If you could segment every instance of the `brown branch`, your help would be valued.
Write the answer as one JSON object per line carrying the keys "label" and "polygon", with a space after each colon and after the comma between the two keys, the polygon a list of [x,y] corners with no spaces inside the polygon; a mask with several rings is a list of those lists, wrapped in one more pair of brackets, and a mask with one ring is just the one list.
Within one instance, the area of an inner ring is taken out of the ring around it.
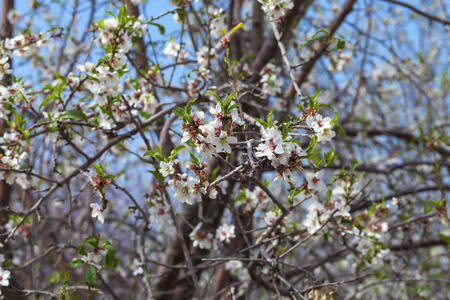
{"label": "brown branch", "polygon": [[430,247],[440,245],[449,245],[439,237],[438,237],[427,240],[418,242],[406,243],[396,245],[392,245],[388,248],[392,251],[399,251],[415,249],[419,248]]}
{"label": "brown branch", "polygon": [[259,53],[264,39],[263,40],[264,30],[264,13],[262,9],[261,4],[258,0],[252,0],[252,13],[251,24],[252,28],[251,35],[251,48],[252,52],[257,53]]}
{"label": "brown branch", "polygon": [[420,10],[413,6],[407,3],[402,2],[394,0],[381,0],[383,1],[402,6],[407,8],[417,13],[418,14],[423,16],[427,18],[432,21],[436,21],[444,24],[445,25],[450,25],[450,20],[445,20],[429,14],[425,12]]}
{"label": "brown branch", "polygon": [[[435,191],[440,190],[440,186],[430,186],[432,187],[413,188],[405,190],[396,194],[385,196],[387,197],[377,199],[372,201],[364,200],[361,201],[351,208],[351,213],[356,211],[359,210],[365,209],[369,207],[373,204],[376,203],[380,203],[384,201],[389,200],[395,197],[400,197],[428,191]],[[444,186],[443,189],[449,191],[450,191],[450,187],[448,186]]]}
{"label": "brown branch", "polygon": [[[391,136],[403,139],[409,142],[412,142],[418,144],[424,142],[416,138],[413,134],[404,131],[401,129],[397,128],[378,128],[376,127],[364,129],[360,129],[353,127],[344,125],[343,128],[347,136],[356,136],[361,133],[362,133],[367,137],[379,136],[382,135],[387,136]],[[441,147],[439,147],[435,150],[441,154],[441,155],[450,156],[450,151],[447,150]]]}

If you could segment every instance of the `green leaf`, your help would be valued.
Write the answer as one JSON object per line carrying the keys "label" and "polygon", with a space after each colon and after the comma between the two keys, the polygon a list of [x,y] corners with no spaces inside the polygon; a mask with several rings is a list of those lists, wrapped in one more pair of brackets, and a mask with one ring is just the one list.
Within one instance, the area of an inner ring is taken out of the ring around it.
{"label": "green leaf", "polygon": [[209,95],[210,95],[214,96],[218,103],[220,103],[222,108],[223,108],[223,102],[218,96],[218,95],[211,91],[209,91],[204,94]]}
{"label": "green leaf", "polygon": [[245,201],[246,197],[246,190],[247,189],[243,188],[236,197],[235,200],[235,202],[238,202]]}
{"label": "green leaf", "polygon": [[82,259],[78,258],[72,258],[71,262],[66,265],[71,268],[75,268],[81,265],[84,265],[85,263]]}
{"label": "green leaf", "polygon": [[342,36],[339,37],[334,39],[338,40],[337,41],[337,45],[336,48],[337,50],[341,50],[345,48],[346,41],[345,40]]}
{"label": "green leaf", "polygon": [[146,156],[151,156],[156,158],[160,160],[161,161],[167,162],[167,159],[160,153],[155,151],[149,150],[145,152],[143,156],[145,157]]}
{"label": "green leaf", "polygon": [[332,191],[333,190],[329,189],[326,191],[326,195],[328,202],[331,202],[331,199]]}
{"label": "green leaf", "polygon": [[96,172],[100,178],[103,178],[104,174],[104,171],[102,166],[100,165],[102,164],[96,165],[97,164],[92,164],[92,165],[96,171]]}
{"label": "green leaf", "polygon": [[272,107],[269,111],[267,117],[267,123],[270,125],[272,125],[272,121],[274,108]]}
{"label": "green leaf", "polygon": [[369,248],[371,249],[368,249],[364,256],[365,261],[366,261],[370,264],[373,258],[375,251],[373,248]]}
{"label": "green leaf", "polygon": [[218,173],[220,170],[220,166],[217,166],[213,171],[210,176],[209,179],[210,182],[212,182],[216,180],[217,178]]}
{"label": "green leaf", "polygon": [[172,113],[181,118],[183,118],[186,113],[185,112],[182,108],[178,107],[177,107],[173,109]]}
{"label": "green leaf", "polygon": [[110,11],[105,11],[105,13],[111,15],[115,20],[116,18],[116,16]]}
{"label": "green leaf", "polygon": [[163,177],[163,175],[157,171],[155,170],[151,170],[153,171],[147,171],[152,174],[153,174],[153,175],[158,181],[161,185],[164,184],[165,177]]}
{"label": "green leaf", "polygon": [[336,112],[335,111],[335,115],[332,119],[330,123],[333,124],[337,122],[338,118],[338,113]]}
{"label": "green leaf", "polygon": [[125,27],[126,30],[133,32],[136,36],[140,36],[139,30],[138,32],[135,28],[134,28],[130,26]]}
{"label": "green leaf", "polygon": [[350,220],[344,219],[341,221],[341,225],[342,225],[346,227],[351,226],[353,224]]}
{"label": "green leaf", "polygon": [[200,165],[200,159],[193,154],[192,151],[189,151],[189,153],[193,163],[198,166]]}
{"label": "green leaf", "polygon": [[77,110],[67,110],[60,114],[59,119],[63,118],[74,119],[80,119],[88,123],[88,118],[83,111]]}
{"label": "green leaf", "polygon": [[116,178],[116,176],[111,174],[105,174],[103,178],[104,179],[111,179]]}
{"label": "green leaf", "polygon": [[187,77],[190,78],[191,73],[195,71],[199,71],[198,70],[197,68],[193,69],[192,69],[188,72]]}
{"label": "green leaf", "polygon": [[314,37],[320,33],[322,32],[326,34],[328,36],[330,36],[330,31],[328,29],[325,28],[317,30],[315,34],[314,33],[312,37]]}
{"label": "green leaf", "polygon": [[119,259],[115,257],[117,252],[115,248],[111,245],[105,245],[106,249],[108,250],[105,256],[105,262],[106,266],[114,268],[118,266],[119,262]]}
{"label": "green leaf", "polygon": [[241,104],[240,103],[236,103],[234,104],[230,107],[228,109],[229,113],[230,112],[234,109],[241,106]]}
{"label": "green leaf", "polygon": [[356,168],[359,163],[360,162],[356,159],[352,159],[350,163],[350,169],[353,173],[354,172]]}
{"label": "green leaf", "polygon": [[333,161],[337,159],[338,155],[334,153],[334,151],[330,149],[325,154],[324,152],[324,157],[325,165],[327,166],[333,162]]}
{"label": "green leaf", "polygon": [[332,106],[324,103],[320,103],[320,102],[316,105],[318,105],[318,108],[325,107],[332,109],[334,109]]}
{"label": "green leaf", "polygon": [[44,98],[39,106],[39,110],[42,110],[40,109],[44,106],[50,101],[55,99],[55,96],[54,95],[50,95]]}
{"label": "green leaf", "polygon": [[168,161],[171,161],[178,153],[179,152],[187,147],[183,146],[185,145],[181,145],[177,146],[171,151]]}
{"label": "green leaf", "polygon": [[289,124],[287,124],[283,123],[282,126],[282,139],[284,140],[288,137],[289,131],[290,122]]}
{"label": "green leaf", "polygon": [[86,281],[89,286],[93,288],[97,287],[96,286],[96,279],[95,281],[96,274],[96,270],[94,266],[89,265],[86,274]]}
{"label": "green leaf", "polygon": [[335,129],[340,132],[344,135],[346,135],[346,133],[342,126],[340,124],[336,123],[335,123],[333,127],[333,129]]}
{"label": "green leaf", "polygon": [[62,272],[58,273],[62,276],[63,280],[63,285],[67,285],[68,283],[68,281],[70,277],[70,272],[72,271],[68,271],[65,273],[60,273]]}
{"label": "green leaf", "polygon": [[265,121],[261,119],[254,117],[255,120],[259,123],[265,128],[268,128],[269,126],[269,124]]}
{"label": "green leaf", "polygon": [[295,189],[294,189],[288,192],[287,199],[289,203],[293,203],[293,200],[295,196],[299,194],[299,193],[303,191],[303,189],[299,189],[297,188]]}
{"label": "green leaf", "polygon": [[305,152],[309,154],[314,150],[317,144],[318,139],[317,136],[313,135],[307,148]]}
{"label": "green leaf", "polygon": [[165,33],[165,27],[162,25],[155,23],[148,23],[148,25],[152,25],[158,27],[158,29],[161,35],[164,35]]}
{"label": "green leaf", "polygon": [[323,89],[318,89],[318,91],[317,89],[313,95],[309,97],[309,107],[311,108],[315,108],[316,105],[315,104],[316,101],[315,101],[318,97],[322,90]]}
{"label": "green leaf", "polygon": [[187,103],[185,111],[188,115],[190,115],[191,109],[192,104],[197,100],[197,98],[193,98],[195,99],[192,99]]}

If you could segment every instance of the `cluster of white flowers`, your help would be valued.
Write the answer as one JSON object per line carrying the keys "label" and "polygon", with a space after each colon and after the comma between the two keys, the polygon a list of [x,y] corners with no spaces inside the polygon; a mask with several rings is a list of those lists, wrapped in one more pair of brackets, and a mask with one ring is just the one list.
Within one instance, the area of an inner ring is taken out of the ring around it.
{"label": "cluster of white flowers", "polygon": [[[107,105],[110,109],[113,117],[109,118],[106,112],[97,107],[96,110],[100,128],[107,130],[112,129],[113,121],[126,123],[131,120],[131,115],[137,115],[140,111],[150,116],[155,113],[158,104],[154,95],[140,88],[136,89],[129,97],[124,96],[118,99],[117,98],[123,91],[124,85],[120,84],[119,72],[116,70],[123,67],[123,63],[109,66],[111,67],[101,66],[97,67],[92,74],[91,71],[93,67],[93,63],[84,63],[83,65],[79,65],[78,68],[81,72],[88,72],[90,77],[84,81],[84,88],[94,94],[94,98],[98,104],[106,109]],[[69,84],[77,86],[80,81],[79,77],[71,76]],[[115,59],[114,62],[126,62],[123,55],[124,60]],[[120,58],[120,54],[116,54],[114,58]],[[126,87],[131,88],[128,82]],[[89,79],[94,77],[98,80]],[[112,101],[107,101],[110,99],[115,99]]]}
{"label": "cluster of white flowers", "polygon": [[334,138],[336,134],[333,130],[333,124],[331,124],[331,118],[327,117],[323,118],[322,115],[318,114],[314,113],[316,114],[310,115],[306,118],[306,122],[308,126],[309,126],[314,130],[315,134],[317,137],[319,142],[323,143],[321,144],[326,144],[327,142],[331,142],[332,138]]}
{"label": "cluster of white flowers", "polygon": [[283,140],[282,133],[276,127],[262,128],[263,143],[261,143],[257,146],[255,155],[258,157],[264,157],[268,159],[273,167],[277,168],[278,174],[274,181],[276,181],[282,178],[289,182],[293,171],[301,169],[302,165],[300,160],[302,156],[306,156],[303,150],[297,143],[290,141],[290,137]]}
{"label": "cluster of white flowers", "polygon": [[200,68],[208,68],[208,63],[210,62],[214,62],[214,61],[217,57],[217,53],[215,49],[216,48],[209,48],[208,46],[204,46],[204,47],[198,50],[196,54],[197,60],[197,62],[200,66]]}
{"label": "cluster of white flowers", "polygon": [[[303,223],[306,227],[309,233],[313,233],[317,230],[333,215],[334,219],[339,217],[345,219],[350,217],[350,207],[347,203],[347,197],[350,193],[350,189],[346,182],[342,181],[337,181],[332,191],[332,196],[329,203],[324,204],[315,200],[308,206],[308,213]],[[308,189],[315,191],[320,192],[326,189],[325,183],[322,181],[323,171],[320,171],[316,173],[307,173],[305,177],[308,184]]]}
{"label": "cluster of white flowers", "polygon": [[20,185],[24,189],[30,189],[31,183],[27,175],[28,174],[16,172],[13,170],[20,170],[24,159],[28,156],[27,152],[18,153],[8,146],[2,146],[3,154],[0,154],[0,168],[11,169],[11,171],[0,171],[0,180],[5,180],[7,184],[11,185],[15,183]]}
{"label": "cluster of white flowers", "polygon": [[262,83],[262,92],[265,94],[274,96],[278,94],[281,94],[282,90],[283,80],[279,78],[278,79],[279,68],[278,68],[274,65],[270,63],[269,63],[260,71],[261,78],[260,82]]}
{"label": "cluster of white flowers", "polygon": [[208,12],[210,21],[210,25],[211,35],[214,38],[221,38],[222,36],[221,32],[222,28],[226,26],[225,19],[226,21],[226,14],[224,10],[222,8],[218,9],[214,9],[211,7],[209,7]]}
{"label": "cluster of white flowers", "polygon": [[134,92],[131,95],[130,99],[129,104],[132,109],[132,113],[136,113],[135,110],[141,110],[146,113],[152,116],[155,112],[158,104],[156,99],[153,93],[149,93],[144,91],[140,89],[139,89]]}
{"label": "cluster of white flowers", "polygon": [[[118,19],[114,18],[110,18],[103,20],[103,22],[97,22],[98,31],[99,31],[96,41],[97,45],[106,47],[111,43],[116,52],[120,54],[124,54],[129,52],[132,46],[132,38],[135,36],[140,37],[147,33],[147,24],[140,17],[134,21],[130,21],[123,27],[125,28],[120,29]],[[130,27],[136,30],[137,32],[127,30],[126,27]]]}
{"label": "cluster of white flowers", "polygon": [[[237,108],[232,110],[225,115],[220,104],[215,106],[211,106],[209,111],[214,117],[214,121],[207,123],[206,122],[203,111],[197,111],[190,114],[191,123],[183,123],[182,126],[183,135],[181,141],[182,144],[192,141],[195,143],[197,152],[203,154],[207,158],[211,158],[213,153],[221,153],[219,152],[231,153],[230,143],[237,143],[237,138],[231,135],[232,131],[234,127],[243,125],[244,123],[239,116]],[[235,101],[232,101],[230,106],[234,105]]]}
{"label": "cluster of white flowers", "polygon": [[39,48],[46,43],[49,39],[42,36],[31,33],[17,35],[12,38],[7,38],[1,41],[0,42],[0,53],[3,58],[7,56],[13,56],[21,58],[32,58],[34,62],[34,58],[39,56]]}
{"label": "cluster of white flowers", "polygon": [[244,281],[249,279],[250,277],[247,268],[245,268],[242,262],[238,260],[231,260],[225,263],[225,270],[229,271],[232,276],[236,276],[240,281]]}
{"label": "cluster of white flowers", "polygon": [[204,224],[200,222],[197,225],[189,236],[193,242],[193,246],[201,249],[205,249],[209,250],[217,246],[215,242],[224,242],[229,243],[231,239],[236,238],[235,231],[235,226],[233,225],[223,224],[217,228],[215,237],[216,239],[215,241],[214,236],[211,232],[207,232],[200,227]]}
{"label": "cluster of white flowers", "polygon": [[292,1],[290,0],[257,0],[262,4],[262,8],[267,15],[272,19],[277,22],[281,17],[285,15],[285,9],[292,9],[294,5]]}
{"label": "cluster of white flowers", "polygon": [[[101,105],[106,105],[108,96],[117,97],[120,93],[124,87],[120,84],[120,80],[118,72],[110,69],[103,66],[99,66],[91,76],[95,77],[99,80],[95,80],[87,79],[85,82],[85,87],[94,95],[94,99]],[[90,71],[93,65],[87,62],[84,66],[79,68],[81,70],[86,69]]]}

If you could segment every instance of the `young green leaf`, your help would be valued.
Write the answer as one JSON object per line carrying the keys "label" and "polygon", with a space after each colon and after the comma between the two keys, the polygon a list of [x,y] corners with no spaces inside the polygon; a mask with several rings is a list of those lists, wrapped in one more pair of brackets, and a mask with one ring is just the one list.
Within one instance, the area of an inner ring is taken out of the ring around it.
{"label": "young green leaf", "polygon": [[179,152],[187,147],[183,146],[185,145],[181,145],[177,146],[171,151],[168,161],[171,161],[178,153]]}
{"label": "young green leaf", "polygon": [[96,274],[96,270],[94,266],[90,265],[89,264],[86,274],[86,281],[88,285],[92,288],[95,288],[96,286],[96,279],[95,281]]}
{"label": "young green leaf", "polygon": [[188,115],[190,115],[191,109],[192,104],[197,100],[197,98],[193,98],[195,99],[192,99],[187,103],[185,111]]}
{"label": "young green leaf", "polygon": [[184,117],[186,113],[183,109],[179,107],[175,107],[172,112],[173,112],[173,114],[181,118],[183,118]]}
{"label": "young green leaf", "polygon": [[88,123],[89,120],[85,113],[79,110],[67,110],[65,111],[59,115],[59,119],[65,118],[72,119],[80,119]]}

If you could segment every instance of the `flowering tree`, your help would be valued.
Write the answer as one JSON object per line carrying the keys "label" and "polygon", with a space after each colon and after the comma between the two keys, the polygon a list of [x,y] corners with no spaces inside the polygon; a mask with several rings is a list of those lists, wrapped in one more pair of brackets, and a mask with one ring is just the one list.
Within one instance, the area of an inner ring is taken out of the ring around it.
{"label": "flowering tree", "polygon": [[177,1],[170,3],[134,0],[118,1],[29,1],[27,8],[20,1],[3,0],[0,47],[0,93],[1,147],[0,158],[1,292],[6,298],[113,299],[258,299],[263,297],[302,299],[379,299],[446,298],[449,287],[449,230],[446,200],[450,186],[449,98],[448,13],[441,1],[428,1],[426,8],[394,0],[340,1],[287,0]]}

